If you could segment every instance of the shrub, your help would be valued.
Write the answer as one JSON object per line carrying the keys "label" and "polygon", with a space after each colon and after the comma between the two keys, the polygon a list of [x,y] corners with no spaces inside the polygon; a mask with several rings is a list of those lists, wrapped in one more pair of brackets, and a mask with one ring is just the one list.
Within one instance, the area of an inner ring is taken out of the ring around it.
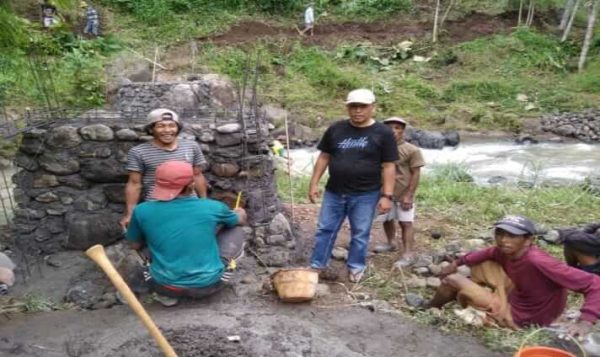
{"label": "shrub", "polygon": [[300,45],[295,45],[292,52],[288,57],[288,65],[291,70],[305,76],[311,85],[325,90],[332,93],[354,89],[360,86],[360,81],[354,74],[343,71],[327,54],[317,48],[304,48]]}
{"label": "shrub", "polygon": [[371,17],[380,17],[384,15],[387,15],[404,11],[408,11],[412,9],[413,5],[411,0],[354,0],[352,1],[346,1],[341,4],[341,11],[347,15],[355,15]]}
{"label": "shrub", "polygon": [[432,174],[434,178],[439,179],[445,180],[451,182],[473,182],[473,178],[466,167],[464,165],[455,163],[449,163],[447,164],[437,164],[432,167]]}

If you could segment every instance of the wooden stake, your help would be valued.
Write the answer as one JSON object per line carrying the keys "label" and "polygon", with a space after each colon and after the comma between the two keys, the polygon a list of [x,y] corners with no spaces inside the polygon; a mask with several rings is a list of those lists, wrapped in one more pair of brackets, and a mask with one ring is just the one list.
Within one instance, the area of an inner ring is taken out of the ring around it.
{"label": "wooden stake", "polygon": [[286,137],[286,151],[287,157],[288,175],[290,187],[291,207],[291,211],[292,225],[295,221],[294,202],[293,188],[291,168],[290,147],[290,142],[287,111],[284,116],[284,121]]}
{"label": "wooden stake", "polygon": [[241,199],[242,191],[240,191],[237,196],[237,199],[236,200],[234,209],[238,209],[240,205]]}
{"label": "wooden stake", "polygon": [[152,81],[154,84],[155,80],[156,68],[158,53],[158,47],[155,47],[155,52],[153,66],[152,77]]}
{"label": "wooden stake", "polygon": [[157,62],[145,57],[140,53],[130,48],[127,48],[129,51],[137,55],[141,58],[164,70],[168,69]]}

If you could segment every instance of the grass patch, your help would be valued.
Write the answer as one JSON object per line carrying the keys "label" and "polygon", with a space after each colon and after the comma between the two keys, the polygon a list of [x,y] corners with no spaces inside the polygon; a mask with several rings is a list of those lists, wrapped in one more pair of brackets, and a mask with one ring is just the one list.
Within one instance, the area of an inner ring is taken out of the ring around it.
{"label": "grass patch", "polygon": [[[493,36],[455,45],[438,47],[432,58],[429,63],[418,63],[400,56],[380,64],[395,52],[394,47],[342,44],[334,51],[305,46],[297,42],[261,43],[239,47],[206,47],[198,62],[218,72],[226,73],[239,82],[245,68],[252,67],[254,54],[260,53],[262,63],[259,91],[267,102],[279,103],[299,118],[301,122],[311,125],[318,115],[332,121],[346,115],[343,104],[344,95],[352,88],[365,87],[373,89],[378,99],[378,118],[394,115],[408,116],[414,124],[427,128],[438,127],[461,129],[500,129],[519,132],[522,118],[538,116],[546,112],[579,110],[595,106],[600,97],[600,62],[593,58],[584,74],[573,73],[572,63],[578,56],[578,47],[570,43],[562,44],[555,36],[519,29],[512,33]],[[416,43],[414,49],[425,48],[423,44]]]}
{"label": "grass patch", "polygon": [[[310,180],[310,176],[292,176],[291,185],[288,174],[281,169],[276,171],[276,181],[279,197],[285,202],[291,202],[293,197],[295,203],[309,203],[308,196]],[[327,180],[326,173],[319,183],[320,190],[323,190]]]}
{"label": "grass patch", "polygon": [[30,293],[20,298],[6,296],[0,297],[0,314],[17,313],[25,313],[46,312],[61,309],[62,307],[56,304],[49,298],[34,293]]}
{"label": "grass patch", "polygon": [[469,228],[477,227],[486,227],[505,214],[522,214],[529,217],[538,223],[550,226],[574,226],[594,221],[595,208],[600,204],[600,197],[587,192],[581,186],[547,187],[537,187],[530,189],[504,186],[484,187],[467,182],[455,182],[440,178],[432,178],[425,175],[417,192],[417,200],[424,210],[441,216],[450,221]]}

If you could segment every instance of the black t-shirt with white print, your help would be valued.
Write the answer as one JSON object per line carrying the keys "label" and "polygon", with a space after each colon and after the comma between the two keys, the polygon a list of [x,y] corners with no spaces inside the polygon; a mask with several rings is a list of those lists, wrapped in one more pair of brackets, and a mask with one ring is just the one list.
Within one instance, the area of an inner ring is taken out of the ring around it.
{"label": "black t-shirt with white print", "polygon": [[326,185],[326,189],[338,194],[357,193],[379,190],[381,186],[381,180],[382,162],[393,162],[399,159],[396,143],[393,133],[386,125],[377,122],[367,127],[358,128],[350,124],[350,120],[342,120],[331,125],[326,131],[317,147],[320,151],[332,155],[328,167],[329,179]]}

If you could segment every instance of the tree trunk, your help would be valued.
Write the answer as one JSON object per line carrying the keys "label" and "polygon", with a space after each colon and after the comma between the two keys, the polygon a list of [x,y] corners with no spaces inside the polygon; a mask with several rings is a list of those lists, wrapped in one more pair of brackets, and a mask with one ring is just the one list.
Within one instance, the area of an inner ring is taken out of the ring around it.
{"label": "tree trunk", "polygon": [[594,28],[598,11],[600,7],[600,0],[595,0],[590,7],[590,12],[589,12],[587,29],[579,61],[578,68],[579,72],[582,72],[586,61],[586,59],[590,44],[591,44],[594,32]]}
{"label": "tree trunk", "polygon": [[454,2],[458,0],[451,0],[450,1],[440,21],[439,28],[440,29],[442,29],[445,21],[447,18],[451,9],[455,4],[456,3]]}
{"label": "tree trunk", "polygon": [[564,30],[566,26],[569,19],[569,16],[572,10],[574,3],[575,0],[568,0],[566,1],[559,28],[560,30]]}
{"label": "tree trunk", "polygon": [[521,26],[522,22],[522,16],[524,4],[524,0],[520,0],[519,12],[518,17],[518,26]]}
{"label": "tree trunk", "polygon": [[530,0],[529,6],[528,9],[528,13],[526,21],[526,26],[529,27],[530,27],[533,21],[535,9],[535,0]]}
{"label": "tree trunk", "polygon": [[567,39],[573,23],[577,13],[581,0],[576,0],[576,1],[571,13],[570,18],[564,31],[561,40],[561,42],[563,42]]}
{"label": "tree trunk", "polygon": [[436,6],[434,16],[433,32],[432,37],[432,42],[435,43],[437,42],[438,32],[438,21],[440,4],[440,0],[436,0]]}

